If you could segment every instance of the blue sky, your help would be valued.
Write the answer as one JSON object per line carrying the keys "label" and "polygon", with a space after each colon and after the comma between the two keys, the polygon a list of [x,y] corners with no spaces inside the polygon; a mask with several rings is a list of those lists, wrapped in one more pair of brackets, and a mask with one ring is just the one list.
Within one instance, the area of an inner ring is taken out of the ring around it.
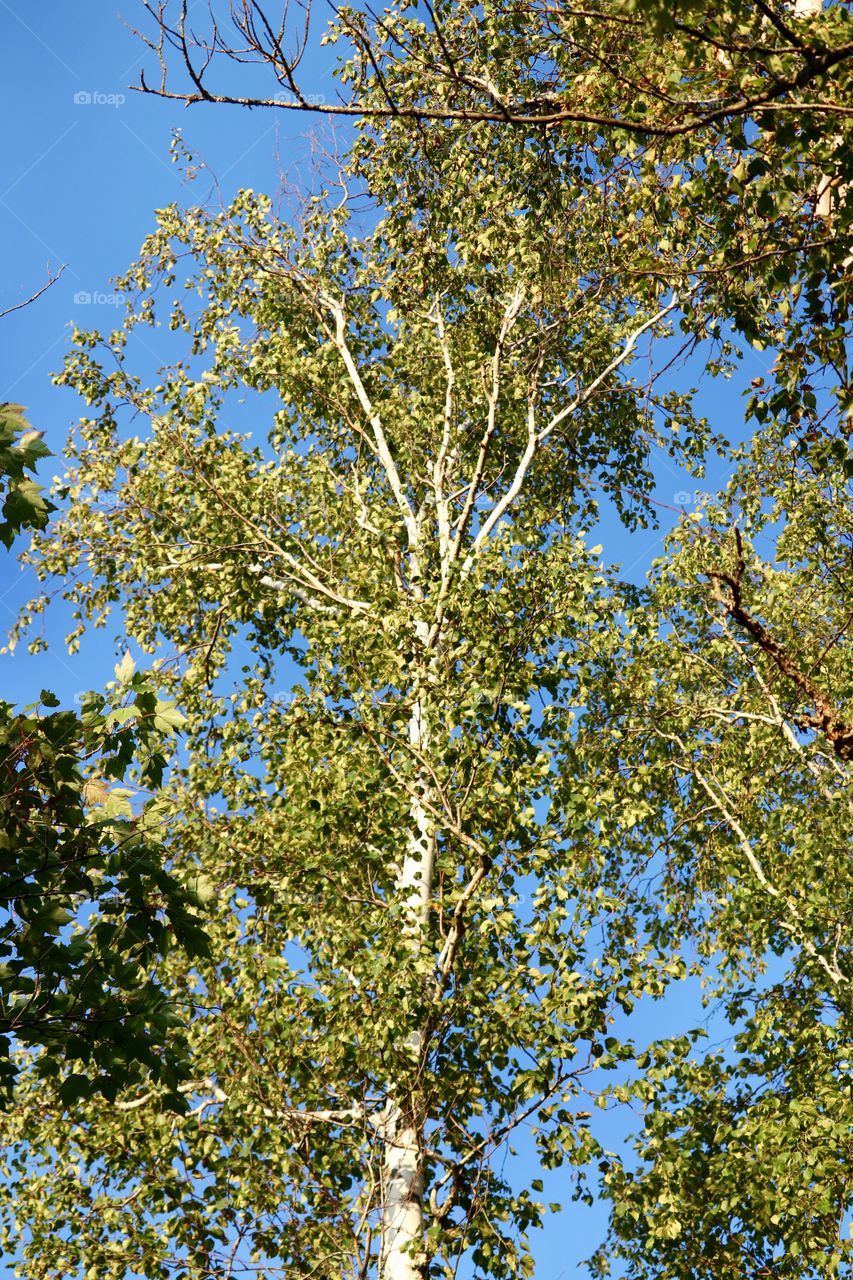
{"label": "blue sky", "polygon": [[[240,186],[276,191],[282,169],[297,183],[310,166],[310,133],[322,127],[315,117],[208,107],[186,108],[132,92],[145,50],[116,15],[115,0],[46,0],[36,5],[0,0],[0,39],[6,58],[0,91],[5,128],[0,173],[0,310],[16,306],[42,286],[49,272],[65,266],[63,277],[34,304],[2,320],[1,398],[22,403],[52,449],[60,453],[71,423],[82,410],[70,392],[52,387],[51,374],[60,368],[72,326],[110,328],[121,316],[111,297],[110,277],[128,266],[153,224],[152,210],[174,201],[204,200],[210,186],[204,174],[189,188],[168,156],[174,128],[216,175],[226,201]],[[101,636],[70,658],[57,643],[35,659],[22,652],[0,658],[0,689],[4,697],[24,703],[49,686],[69,704],[78,693],[112,678],[111,637]],[[603,1230],[602,1212],[569,1205],[537,1244],[538,1280],[574,1280],[579,1260],[593,1249]],[[621,562],[635,579],[660,550],[663,530],[627,535],[608,521],[603,529],[606,559]],[[664,529],[698,484],[659,458],[656,493]],[[0,573],[0,629],[4,629],[37,584],[8,557]],[[715,430],[739,434],[739,393],[716,383],[701,398]],[[327,63],[308,70],[311,91],[335,96]],[[747,357],[746,378],[767,370],[767,354]],[[143,17],[138,0],[121,0],[125,19],[134,24]],[[715,462],[702,488],[714,488],[725,480],[725,467]],[[62,640],[63,619],[49,615],[46,632],[52,641]],[[550,1178],[545,1195],[565,1200]],[[667,1022],[680,1011],[669,1004]]]}
{"label": "blue sky", "polygon": [[[32,424],[45,432],[47,446],[60,453],[74,418],[83,410],[71,393],[50,384],[69,346],[70,326],[110,328],[121,318],[109,281],[133,261],[146,234],[154,228],[153,210],[173,202],[205,201],[212,185],[204,172],[190,186],[170,159],[169,144],[175,128],[216,176],[226,200],[241,186],[276,192],[281,172],[298,184],[310,164],[311,132],[318,129],[318,119],[287,113],[250,113],[234,109],[188,109],[133,92],[145,50],[107,0],[30,5],[0,1],[0,33],[6,61],[0,92],[5,125],[0,172],[0,311],[13,307],[34,293],[59,266],[66,267],[60,280],[34,304],[2,319],[1,397],[26,405]],[[0,659],[0,680],[22,700],[49,686],[65,698],[104,679],[105,646],[98,643],[71,659],[55,646],[36,660],[16,655],[11,676],[8,657]],[[36,582],[8,559],[0,571],[0,628],[4,630]],[[312,86],[334,93],[327,66],[310,71]],[[123,18],[133,24],[145,16],[136,0],[124,0]],[[48,619],[47,635],[60,638],[64,633],[63,619]],[[40,474],[48,480],[59,466],[47,460]]]}

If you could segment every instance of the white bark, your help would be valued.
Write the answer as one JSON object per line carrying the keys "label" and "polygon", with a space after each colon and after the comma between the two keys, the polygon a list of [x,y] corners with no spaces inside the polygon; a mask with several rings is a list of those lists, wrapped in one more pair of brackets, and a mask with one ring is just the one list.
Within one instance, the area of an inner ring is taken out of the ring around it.
{"label": "white bark", "polygon": [[400,1108],[396,1108],[385,1128],[386,1141],[382,1217],[382,1245],[380,1263],[380,1280],[423,1280],[424,1274],[422,1249],[424,1180],[420,1136],[417,1125],[403,1116]]}
{"label": "white bark", "polygon": [[[405,1055],[410,1061],[409,1080],[391,1080],[380,1133],[384,1148],[381,1209],[380,1280],[423,1280],[425,1262],[423,1244],[424,1218],[424,1186],[422,1124],[415,1088],[425,1036],[423,1028],[412,1029]],[[325,294],[319,301],[333,322],[328,334],[338,352],[369,428],[362,437],[383,469],[400,516],[408,544],[409,584],[404,588],[419,605],[424,603],[424,589],[421,577],[421,515],[414,510],[390,448],[381,414],[372,402],[347,341],[347,319],[343,303]],[[397,898],[403,909],[403,934],[412,964],[418,959],[425,938],[432,887],[435,836],[429,812],[430,782],[425,777],[415,788],[410,804],[410,827],[405,853],[396,879]],[[422,618],[415,623],[415,635],[419,651],[415,674],[415,694],[408,727],[409,742],[416,760],[429,749],[429,724],[423,678],[433,648],[431,628]],[[442,487],[444,458],[436,473],[436,485]],[[355,478],[356,502],[360,499],[357,474]],[[358,520],[369,523],[364,509]]]}
{"label": "white bark", "polygon": [[[385,1146],[383,1177],[382,1238],[379,1280],[423,1280],[424,1182],[421,1123],[413,1091],[408,1091],[407,1101],[389,1099],[389,1118],[384,1128]],[[435,836],[427,806],[429,799],[429,783],[424,781],[415,789],[410,808],[411,824],[406,852],[397,880],[398,894],[404,910],[404,933],[412,960],[416,960],[423,947],[432,891]],[[430,741],[428,709],[424,697],[417,693],[408,725],[409,742],[416,757],[428,750]],[[424,1043],[424,1031],[417,1027],[411,1032],[407,1048],[411,1058],[412,1081],[417,1076]],[[426,648],[430,628],[420,620],[416,625],[417,640]]]}
{"label": "white bark", "polygon": [[[472,569],[478,554],[504,516],[510,509],[521,492],[530,469],[539,451],[558,427],[583,408],[611,374],[629,359],[640,337],[660,322],[679,305],[679,296],[674,293],[670,301],[628,334],[620,351],[590,383],[580,389],[572,400],[549,419],[541,428],[537,426],[535,393],[530,395],[527,416],[527,443],[508,488],[484,519],[463,564],[463,575],[467,575]],[[521,303],[521,296],[516,294],[515,310],[506,314],[514,318]]]}
{"label": "white bark", "polygon": [[[410,1095],[405,1103],[389,1098],[389,1118],[384,1127],[385,1149],[383,1177],[382,1240],[380,1267],[380,1280],[423,1280],[422,1257],[424,1178],[420,1126],[415,1099]],[[405,912],[404,931],[413,961],[421,950],[432,888],[433,838],[429,816],[420,797],[415,796],[411,804],[412,825],[405,857],[398,878],[398,890]],[[423,704],[418,700],[413,710],[409,728],[410,743],[420,752],[425,746],[426,720]],[[423,1029],[417,1028],[410,1033],[407,1047],[411,1061],[412,1081],[417,1076],[424,1039]]]}

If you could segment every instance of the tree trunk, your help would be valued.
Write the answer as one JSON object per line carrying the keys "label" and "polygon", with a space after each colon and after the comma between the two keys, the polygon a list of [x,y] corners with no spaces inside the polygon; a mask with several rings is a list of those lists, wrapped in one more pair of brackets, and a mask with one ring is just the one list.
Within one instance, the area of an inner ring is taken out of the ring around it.
{"label": "tree trunk", "polygon": [[425,1260],[423,1254],[423,1204],[424,1184],[421,1133],[411,1107],[407,1116],[400,1107],[396,1107],[385,1128],[384,1201],[382,1211],[382,1243],[380,1269],[381,1280],[424,1280]]}
{"label": "tree trunk", "polygon": [[[388,1099],[388,1119],[384,1127],[385,1148],[383,1178],[382,1232],[380,1280],[423,1280],[426,1268],[423,1244],[424,1215],[423,1120],[414,1087],[398,1087],[398,1097]],[[429,781],[421,776],[411,802],[411,825],[406,855],[397,880],[398,895],[405,909],[404,932],[414,961],[419,956],[426,940],[433,874],[435,834],[433,820],[428,810]],[[412,750],[421,755],[427,753],[430,742],[427,708],[423,696],[416,694],[407,732]],[[410,1031],[411,1082],[418,1079],[425,1034],[420,1026]]]}

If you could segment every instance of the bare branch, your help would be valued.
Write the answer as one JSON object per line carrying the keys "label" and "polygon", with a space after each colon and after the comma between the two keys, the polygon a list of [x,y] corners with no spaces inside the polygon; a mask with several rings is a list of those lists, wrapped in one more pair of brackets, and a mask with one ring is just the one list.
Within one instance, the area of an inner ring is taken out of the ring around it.
{"label": "bare branch", "polygon": [[0,319],[28,306],[39,298],[60,279],[65,269],[67,264],[62,264],[55,274],[51,275],[49,269],[47,282],[26,300],[0,311]]}
{"label": "bare branch", "polygon": [[[294,74],[306,48],[311,5],[307,4],[295,55],[287,56],[283,48],[284,16],[275,31],[258,0],[242,0],[242,17],[236,14],[233,0],[230,14],[247,47],[228,46],[212,17],[212,34],[203,42],[187,31],[187,0],[182,0],[177,28],[167,22],[168,0],[142,0],[159,29],[158,41],[140,36],[157,55],[161,73],[159,89],[148,85],[143,73],[135,90],[187,104],[206,102],[312,112],[322,115],[374,119],[408,119],[414,121],[490,123],[521,129],[552,128],[574,123],[621,130],[640,138],[674,138],[766,109],[791,109],[791,96],[818,82],[835,68],[853,58],[853,41],[830,50],[813,47],[782,20],[765,0],[755,0],[758,8],[787,44],[777,47],[734,40],[725,45],[705,31],[677,22],[675,27],[684,38],[719,47],[722,55],[750,55],[759,74],[770,54],[795,54],[803,63],[796,72],[785,77],[756,76],[762,88],[753,94],[741,92],[733,76],[733,92],[711,104],[704,100],[686,102],[656,91],[653,86],[633,86],[621,67],[600,61],[603,71],[614,76],[635,103],[640,92],[654,105],[670,109],[664,120],[590,112],[547,88],[535,98],[513,100],[502,94],[490,76],[465,70],[451,52],[431,5],[427,7],[443,62],[427,59],[401,43],[380,18],[375,18],[378,37],[374,40],[354,22],[352,11],[336,15],[373,75],[382,101],[368,104],[355,98],[339,103],[318,102],[300,86]],[[293,95],[293,99],[214,92],[204,80],[215,53],[238,62],[266,62]],[[401,66],[406,59],[437,78],[446,96],[432,103],[411,103],[391,87],[384,66]],[[166,46],[176,49],[194,89],[179,92],[168,88]],[[490,107],[450,105],[463,87],[488,100]],[[595,13],[596,21],[631,27],[642,35],[641,23]],[[398,52],[385,53],[380,42],[384,36]],[[797,16],[815,14],[816,6],[807,3]],[[572,10],[574,16],[583,16],[584,10]],[[201,51],[197,62],[191,50]],[[821,107],[833,109],[823,98]]]}
{"label": "bare branch", "polygon": [[621,351],[593,381],[581,391],[571,403],[558,412],[538,435],[538,444],[543,443],[562,422],[586,404],[609,376],[629,358],[640,337],[655,326],[679,305],[678,294],[673,294],[671,301],[629,334]]}

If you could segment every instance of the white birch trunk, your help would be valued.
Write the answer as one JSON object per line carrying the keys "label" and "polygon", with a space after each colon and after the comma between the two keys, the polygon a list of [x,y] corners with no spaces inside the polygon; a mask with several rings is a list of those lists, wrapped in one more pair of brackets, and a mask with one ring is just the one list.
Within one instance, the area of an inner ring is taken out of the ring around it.
{"label": "white birch trunk", "polygon": [[424,1183],[420,1136],[417,1126],[404,1116],[398,1106],[386,1127],[384,1181],[384,1201],[382,1211],[382,1246],[380,1264],[380,1280],[423,1280],[424,1272],[422,1251]]}
{"label": "white birch trunk", "polygon": [[[380,1280],[423,1280],[425,1261],[423,1253],[424,1216],[423,1212],[424,1182],[421,1123],[414,1099],[403,1105],[392,1097],[389,1101],[389,1118],[384,1128],[385,1139]],[[407,851],[396,883],[405,913],[404,929],[413,959],[420,953],[424,942],[432,890],[434,851],[433,824],[424,802],[428,798],[429,786],[425,780],[411,801],[411,823]],[[423,697],[416,697],[407,730],[412,751],[422,754],[429,748],[430,739],[427,709]],[[409,1046],[413,1076],[418,1071],[424,1036],[420,1028],[411,1033]],[[428,627],[418,623],[418,639],[423,643],[428,639]]]}

